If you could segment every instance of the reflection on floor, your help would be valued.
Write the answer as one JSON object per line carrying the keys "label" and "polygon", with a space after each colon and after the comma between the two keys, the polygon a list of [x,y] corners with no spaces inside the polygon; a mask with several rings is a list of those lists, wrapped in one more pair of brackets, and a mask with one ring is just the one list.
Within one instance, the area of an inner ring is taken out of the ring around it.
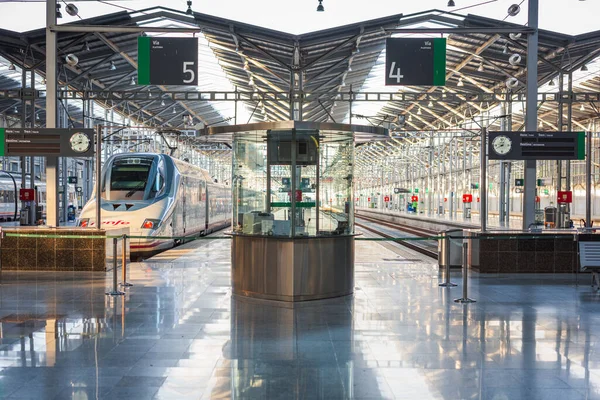
{"label": "reflection on floor", "polygon": [[130,281],[135,284],[124,298],[109,299],[103,294],[111,279],[103,274],[3,273],[0,294],[0,398],[29,399],[208,399],[212,398],[321,399],[571,399],[600,398],[599,312],[600,298],[585,283],[577,287],[565,276],[472,276],[470,295],[479,301],[466,307],[451,302],[461,294],[461,288],[439,289],[437,266],[406,250],[371,242],[357,243],[356,294],[352,297],[304,304],[294,309],[277,308],[231,298],[229,254],[230,240],[207,240],[188,244],[147,262],[132,264]]}

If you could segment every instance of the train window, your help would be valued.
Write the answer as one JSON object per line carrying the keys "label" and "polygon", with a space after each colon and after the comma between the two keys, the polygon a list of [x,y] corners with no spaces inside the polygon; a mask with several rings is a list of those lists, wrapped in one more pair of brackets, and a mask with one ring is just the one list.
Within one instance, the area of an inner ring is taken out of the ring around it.
{"label": "train window", "polygon": [[150,197],[151,198],[157,197],[161,195],[163,191],[164,187],[164,178],[160,171],[156,174],[156,178],[151,190]]}
{"label": "train window", "polygon": [[161,160],[158,165],[157,170],[156,178],[152,190],[151,197],[157,197],[161,196],[164,192],[165,188],[165,169],[164,162]]}
{"label": "train window", "polygon": [[110,173],[110,200],[143,200],[153,160],[152,158],[137,158],[134,160],[140,162],[131,163],[129,159],[126,158],[122,159],[116,159],[113,163]]}

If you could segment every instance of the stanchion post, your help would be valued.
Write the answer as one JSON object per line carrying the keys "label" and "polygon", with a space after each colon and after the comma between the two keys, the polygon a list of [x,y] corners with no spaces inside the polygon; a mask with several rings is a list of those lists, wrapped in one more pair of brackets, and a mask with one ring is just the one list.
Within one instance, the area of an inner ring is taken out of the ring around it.
{"label": "stanchion post", "polygon": [[122,240],[122,281],[121,286],[126,287],[130,287],[134,285],[132,284],[127,282],[127,267],[126,269],[127,261],[127,235],[123,233]]}
{"label": "stanchion post", "polygon": [[117,254],[118,238],[113,238],[113,287],[112,291],[108,292],[106,292],[106,295],[116,296],[120,295],[124,295],[125,293],[118,290],[117,283],[117,269],[118,267]]}
{"label": "stanchion post", "polygon": [[455,299],[454,302],[459,303],[467,304],[476,302],[475,300],[468,298],[468,264],[467,260],[468,256],[468,244],[464,241],[462,250],[463,252],[463,258],[462,262],[463,270],[463,298]]}
{"label": "stanchion post", "polygon": [[453,287],[458,286],[450,281],[450,240],[448,232],[444,232],[444,255],[446,265],[445,266],[445,282],[439,284],[440,287]]}

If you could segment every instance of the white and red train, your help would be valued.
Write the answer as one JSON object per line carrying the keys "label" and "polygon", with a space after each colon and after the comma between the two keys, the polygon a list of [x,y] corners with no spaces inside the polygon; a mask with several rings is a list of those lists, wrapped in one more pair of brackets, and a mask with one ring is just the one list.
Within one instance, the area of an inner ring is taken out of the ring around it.
{"label": "white and red train", "polygon": [[[224,228],[231,224],[232,205],[231,187],[214,183],[206,170],[163,154],[143,153],[125,153],[115,155],[108,159],[102,170],[101,191],[102,225],[107,227],[114,226],[129,226],[131,236],[144,236],[130,240],[131,259],[144,258],[174,246],[186,240]],[[95,195],[84,207],[77,222],[78,227],[95,227],[96,211]]]}

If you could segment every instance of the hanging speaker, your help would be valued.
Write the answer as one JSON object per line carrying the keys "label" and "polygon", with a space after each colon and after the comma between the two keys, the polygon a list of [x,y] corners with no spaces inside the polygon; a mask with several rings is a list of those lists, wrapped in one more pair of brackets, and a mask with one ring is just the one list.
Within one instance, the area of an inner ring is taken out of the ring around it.
{"label": "hanging speaker", "polygon": [[513,16],[515,16],[519,14],[520,10],[520,6],[518,4],[514,4],[510,6],[507,11],[508,15]]}
{"label": "hanging speaker", "polygon": [[507,88],[512,89],[516,88],[518,86],[519,82],[516,78],[512,77],[508,79],[505,81]]}
{"label": "hanging speaker", "polygon": [[520,63],[522,59],[521,55],[520,55],[516,53],[514,54],[512,54],[509,59],[509,63],[514,66],[520,64]]}

